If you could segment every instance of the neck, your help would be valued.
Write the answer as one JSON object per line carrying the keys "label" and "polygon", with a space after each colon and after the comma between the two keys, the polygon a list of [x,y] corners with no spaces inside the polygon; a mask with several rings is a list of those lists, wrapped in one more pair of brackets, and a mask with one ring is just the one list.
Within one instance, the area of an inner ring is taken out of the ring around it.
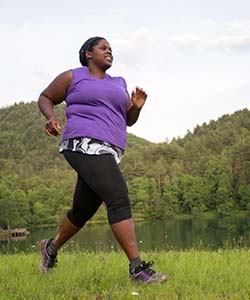
{"label": "neck", "polygon": [[90,74],[94,77],[102,79],[106,77],[105,76],[106,72],[102,69],[96,67],[90,66],[88,66]]}

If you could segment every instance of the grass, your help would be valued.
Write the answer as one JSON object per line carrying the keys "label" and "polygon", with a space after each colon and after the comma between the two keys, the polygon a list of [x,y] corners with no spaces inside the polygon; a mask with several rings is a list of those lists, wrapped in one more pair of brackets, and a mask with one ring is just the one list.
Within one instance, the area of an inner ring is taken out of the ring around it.
{"label": "grass", "polygon": [[40,258],[37,253],[25,254],[15,254],[11,255],[5,254],[0,256],[0,300],[38,300],[42,299],[51,300],[84,300],[95,300],[147,299],[196,300],[210,300],[229,299],[250,300],[250,249],[225,249],[216,251],[194,250],[184,251],[152,252],[142,253],[143,259],[155,261],[155,269],[168,274],[169,278],[167,282],[162,284],[144,286],[131,283],[128,277],[128,269],[127,260],[123,252],[99,253],[78,252],[74,253],[62,252],[59,256],[59,265],[48,275],[40,274],[38,267]]}

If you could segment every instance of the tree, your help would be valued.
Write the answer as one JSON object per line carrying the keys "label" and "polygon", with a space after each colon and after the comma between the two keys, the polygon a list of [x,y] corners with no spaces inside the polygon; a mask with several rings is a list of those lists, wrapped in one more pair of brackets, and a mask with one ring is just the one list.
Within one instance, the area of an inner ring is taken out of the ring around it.
{"label": "tree", "polygon": [[218,213],[222,215],[226,215],[231,211],[234,206],[234,202],[232,196],[231,182],[232,178],[231,170],[228,167],[227,162],[222,159],[209,160],[206,172],[206,178],[209,190],[211,194],[209,208],[215,208]]}
{"label": "tree", "polygon": [[1,206],[0,213],[0,219],[1,223],[4,223],[7,228],[13,227],[18,225],[18,220],[20,220],[20,216],[17,205],[16,204],[13,192],[13,187],[12,180],[16,178],[13,176],[5,176],[7,177],[2,177],[0,187],[0,208]]}

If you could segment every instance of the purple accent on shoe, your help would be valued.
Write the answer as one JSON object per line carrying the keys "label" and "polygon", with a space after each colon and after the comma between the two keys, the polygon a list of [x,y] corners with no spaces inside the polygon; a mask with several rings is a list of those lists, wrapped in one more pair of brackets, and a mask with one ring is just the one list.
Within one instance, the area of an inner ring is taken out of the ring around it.
{"label": "purple accent on shoe", "polygon": [[56,266],[57,264],[57,260],[56,256],[50,256],[47,251],[47,246],[50,241],[45,239],[46,240],[42,240],[41,239],[40,244],[41,262],[40,267],[41,272],[46,273]]}
{"label": "purple accent on shoe", "polygon": [[167,280],[167,276],[158,272],[157,272],[150,268],[154,263],[153,261],[149,261],[147,264],[145,261],[143,261],[140,266],[135,269],[130,271],[130,278],[134,281],[135,281],[148,284],[149,283],[158,282],[163,282]]}

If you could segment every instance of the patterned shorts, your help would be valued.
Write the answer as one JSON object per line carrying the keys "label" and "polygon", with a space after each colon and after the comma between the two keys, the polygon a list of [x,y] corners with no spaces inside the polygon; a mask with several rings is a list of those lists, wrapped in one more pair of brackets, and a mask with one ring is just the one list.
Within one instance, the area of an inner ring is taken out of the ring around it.
{"label": "patterned shorts", "polygon": [[61,143],[59,147],[59,152],[63,152],[64,150],[68,150],[78,152],[89,155],[94,155],[111,154],[113,155],[118,165],[120,163],[124,152],[123,150],[106,142],[101,141],[97,139],[95,139],[83,137],[84,138],[79,138],[67,139],[62,142]]}

